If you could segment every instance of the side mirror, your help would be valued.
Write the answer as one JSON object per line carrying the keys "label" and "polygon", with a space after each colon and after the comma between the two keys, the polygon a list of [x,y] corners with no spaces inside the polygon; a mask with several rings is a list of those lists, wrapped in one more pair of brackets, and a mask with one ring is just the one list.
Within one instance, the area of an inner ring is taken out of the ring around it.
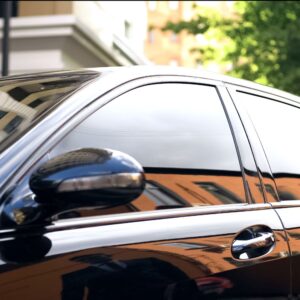
{"label": "side mirror", "polygon": [[31,176],[29,181],[29,185],[33,193],[26,194],[22,194],[23,185],[17,185],[11,188],[3,197],[0,215],[0,227],[6,227],[30,225],[36,224],[41,225],[49,223],[51,216],[78,208],[100,207],[105,208],[126,204],[140,196],[144,189],[145,185],[145,178],[143,169],[137,161],[128,155],[114,150],[86,148],[66,153],[58,156],[41,165]]}
{"label": "side mirror", "polygon": [[144,191],[145,182],[143,169],[139,163],[127,154],[112,150],[87,148],[66,153],[58,156],[48,161],[38,168],[32,175],[29,182],[30,187],[36,196],[35,201],[40,204],[51,207],[60,212],[76,208],[89,207],[109,207],[127,204],[139,196]]}

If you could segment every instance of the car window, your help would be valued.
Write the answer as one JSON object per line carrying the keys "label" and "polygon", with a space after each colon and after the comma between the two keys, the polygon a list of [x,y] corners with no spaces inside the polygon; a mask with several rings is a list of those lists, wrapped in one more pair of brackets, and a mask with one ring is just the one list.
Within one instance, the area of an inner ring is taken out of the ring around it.
{"label": "car window", "polygon": [[[210,205],[240,203],[245,201],[244,189],[241,170],[233,138],[221,101],[215,88],[210,86],[191,84],[166,83],[143,86],[130,91],[120,96],[109,103],[90,116],[61,141],[59,145],[50,153],[50,158],[61,153],[84,147],[107,148],[125,152],[133,157],[142,164],[146,173],[147,182],[145,191],[142,196],[132,202],[122,211],[134,211],[204,205]],[[114,208],[113,211],[117,211],[121,208]]]}
{"label": "car window", "polygon": [[258,134],[267,157],[271,169],[274,176],[280,200],[287,200],[300,199],[300,162],[299,158],[300,148],[300,141],[298,137],[300,125],[300,108],[289,104],[262,97],[245,93],[238,92],[237,101],[243,105],[246,109]]}
{"label": "car window", "polygon": [[8,147],[22,137],[31,126],[42,120],[44,115],[50,110],[57,106],[64,99],[71,95],[75,90],[79,89],[82,85],[95,78],[95,73],[91,72],[70,72],[69,74],[51,73],[45,75],[38,79],[37,76],[31,76],[7,79],[0,81],[0,153]]}

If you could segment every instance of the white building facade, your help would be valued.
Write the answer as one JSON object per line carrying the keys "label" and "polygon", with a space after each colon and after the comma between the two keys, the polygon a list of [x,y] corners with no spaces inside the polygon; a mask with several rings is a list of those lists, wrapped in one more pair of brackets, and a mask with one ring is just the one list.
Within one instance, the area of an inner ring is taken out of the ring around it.
{"label": "white building facade", "polygon": [[[143,53],[145,40],[147,35],[147,14],[146,1],[17,1],[18,12],[16,17],[11,18],[10,25],[10,41],[9,74],[18,74],[32,72],[39,72],[86,67],[95,67],[150,64]],[[2,36],[2,22],[0,22],[0,31]]]}

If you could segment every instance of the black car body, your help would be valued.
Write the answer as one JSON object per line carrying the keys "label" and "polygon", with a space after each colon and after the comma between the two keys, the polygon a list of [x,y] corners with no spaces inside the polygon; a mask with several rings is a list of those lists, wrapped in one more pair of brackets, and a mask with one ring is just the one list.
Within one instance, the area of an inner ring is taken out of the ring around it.
{"label": "black car body", "polygon": [[0,299],[204,299],[208,298],[249,299],[296,297],[300,292],[300,283],[298,273],[300,246],[300,160],[299,156],[300,100],[297,96],[249,82],[218,75],[175,68],[153,67],[129,67],[46,73],[9,77],[0,81],[0,185]]}

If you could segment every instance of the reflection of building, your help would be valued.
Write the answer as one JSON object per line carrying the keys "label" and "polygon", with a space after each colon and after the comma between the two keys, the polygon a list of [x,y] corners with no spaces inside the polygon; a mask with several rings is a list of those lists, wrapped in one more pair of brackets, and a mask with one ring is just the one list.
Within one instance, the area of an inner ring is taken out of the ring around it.
{"label": "reflection of building", "polygon": [[134,2],[79,1],[14,1],[18,9],[13,12],[17,15],[11,19],[10,46],[10,74],[23,73],[34,71],[46,71],[56,69],[69,69],[83,67],[93,67],[142,64],[149,63],[142,54],[146,32],[146,7],[144,2]]}
{"label": "reflection of building", "polygon": [[[213,251],[205,252],[204,249],[225,242],[226,237],[217,239],[213,237],[209,238],[154,242],[150,243],[142,243],[113,247],[104,247],[75,252],[40,261],[24,267],[24,273],[19,274],[18,269],[12,269],[0,278],[4,299],[19,299],[20,295],[24,299],[38,299],[39,295],[44,295],[43,299],[99,299],[91,296],[90,291],[92,289],[100,294],[102,299],[122,299],[119,294],[121,290],[125,299],[140,299],[144,297],[125,297],[128,296],[141,295],[146,291],[156,291],[155,295],[159,296],[169,287],[180,286],[188,281],[187,292],[189,291],[194,280],[204,279],[212,273],[235,268],[234,264],[221,259],[219,253]],[[225,257],[230,257],[230,251],[223,246],[222,250]],[[82,292],[85,288],[90,297],[86,298]],[[201,295],[201,290],[194,290],[197,295]],[[182,296],[174,299],[186,299],[183,294]],[[108,291],[111,297],[104,297]],[[51,288],[48,287],[51,281]],[[160,299],[156,297],[150,299]],[[30,274],[30,276],[23,275]]]}
{"label": "reflection of building", "polygon": [[[88,79],[88,76],[82,72],[74,76],[70,71],[68,78],[62,79],[58,74],[56,75],[43,76],[43,78],[35,79],[37,78],[28,79],[25,83],[13,81],[9,81],[0,87],[0,142],[2,142],[13,135],[26,129],[32,121],[49,108],[59,102],[62,97],[73,91],[80,86],[81,83]],[[90,77],[93,78],[93,72],[89,72],[91,73]]]}
{"label": "reflection of building", "polygon": [[[217,171],[213,172],[212,171],[207,174],[192,175],[184,174],[156,174],[146,173],[147,182],[145,190],[143,194],[129,204],[112,208],[91,210],[81,210],[80,213],[83,216],[122,213],[137,211],[146,211],[196,206],[218,205],[243,203],[246,202],[244,188],[240,172],[233,172],[229,173]],[[260,194],[259,186],[253,193],[255,198]]]}
{"label": "reflection of building", "polygon": [[[216,171],[216,175],[210,174],[193,175],[169,174],[147,174],[147,179],[150,179],[152,183],[156,183],[160,190],[169,193],[169,201],[162,206],[160,202],[157,201],[146,193],[147,199],[143,199],[143,202],[150,201],[155,205],[152,209],[156,209],[177,207],[209,205],[228,204],[240,203],[244,201],[245,196],[241,179],[240,173],[227,175]],[[136,205],[142,205],[142,202],[136,201]],[[170,202],[172,198],[173,203]],[[179,199],[183,199],[180,202]]]}

